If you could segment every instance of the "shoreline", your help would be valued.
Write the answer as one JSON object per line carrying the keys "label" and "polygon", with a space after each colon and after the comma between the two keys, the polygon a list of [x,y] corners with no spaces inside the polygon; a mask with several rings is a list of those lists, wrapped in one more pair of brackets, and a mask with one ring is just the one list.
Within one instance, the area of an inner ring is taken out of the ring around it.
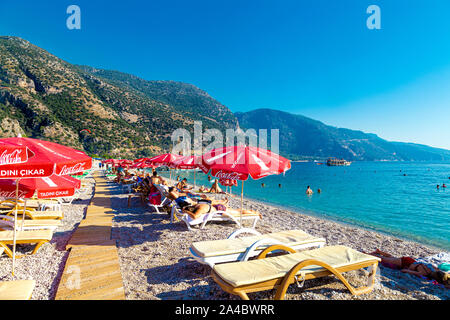
{"label": "shoreline", "polygon": [[[269,201],[266,203],[260,200],[249,197],[247,197],[250,201],[258,203],[262,205],[267,205],[278,208],[282,210],[286,210],[295,213],[329,221],[349,227],[362,229],[363,230],[370,231],[394,238],[397,238],[403,241],[417,243],[415,244],[426,246],[433,250],[441,250],[446,251],[450,249],[442,247],[428,243],[422,243],[417,240],[408,238],[404,236],[399,236],[389,232],[382,230],[377,229],[373,227],[360,225],[356,222],[353,223],[340,220],[338,218],[334,219],[333,217],[329,216],[324,216],[311,210],[303,209],[298,209],[285,206],[273,203]],[[246,197],[244,195],[244,202]]]}

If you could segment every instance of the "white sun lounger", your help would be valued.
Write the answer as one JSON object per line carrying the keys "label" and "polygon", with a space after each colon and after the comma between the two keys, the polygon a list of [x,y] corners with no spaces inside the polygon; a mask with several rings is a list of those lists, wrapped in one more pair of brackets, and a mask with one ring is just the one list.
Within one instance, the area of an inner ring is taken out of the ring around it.
{"label": "white sun lounger", "polygon": [[[303,282],[308,280],[331,275],[335,276],[345,285],[352,295],[359,295],[372,291],[375,283],[375,276],[378,263],[381,259],[357,251],[345,246],[332,246],[298,252],[290,248],[279,245],[275,245],[262,251],[256,260],[219,264],[215,265],[212,271],[212,278],[224,291],[239,296],[245,300],[249,300],[248,293],[276,289],[275,300],[283,299],[290,284],[297,283],[298,287],[303,287]],[[367,285],[356,289],[344,278],[343,273],[350,271],[363,269],[368,268],[368,276]],[[266,258],[266,254],[273,250],[286,250],[288,254],[275,256]]]}
{"label": "white sun lounger", "polygon": [[[282,245],[290,247],[297,251],[308,249],[323,247],[327,241],[323,238],[315,237],[301,230],[290,230],[266,234],[262,234],[253,229],[245,228],[241,228],[229,235],[227,239],[204,241],[192,243],[190,247],[190,255],[198,262],[214,267],[215,264],[220,263],[242,261],[246,261],[251,258],[256,256],[263,250],[272,245]],[[253,236],[237,238],[240,234],[249,233]]]}

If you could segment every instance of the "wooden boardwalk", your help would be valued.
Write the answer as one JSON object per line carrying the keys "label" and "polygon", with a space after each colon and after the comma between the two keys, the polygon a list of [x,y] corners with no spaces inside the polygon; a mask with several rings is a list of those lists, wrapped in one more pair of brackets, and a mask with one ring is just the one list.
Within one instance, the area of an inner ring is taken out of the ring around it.
{"label": "wooden boardwalk", "polygon": [[66,246],[66,250],[71,250],[56,294],[55,300],[124,300],[125,296],[117,249],[115,240],[111,239],[112,220],[114,213],[111,207],[110,193],[105,179],[95,173],[94,177],[96,181],[95,194],[86,212],[86,218],[82,221]]}

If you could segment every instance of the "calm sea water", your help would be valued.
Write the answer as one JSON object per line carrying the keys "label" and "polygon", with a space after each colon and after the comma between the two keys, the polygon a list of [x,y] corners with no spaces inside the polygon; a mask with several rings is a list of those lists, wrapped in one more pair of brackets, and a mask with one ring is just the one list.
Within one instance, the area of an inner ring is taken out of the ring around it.
{"label": "calm sea water", "polygon": [[[313,163],[292,163],[292,168],[285,175],[271,176],[258,180],[248,179],[244,184],[244,197],[286,207],[292,210],[370,229],[450,250],[450,163],[406,162],[355,162],[346,167],[330,167]],[[193,172],[178,170],[172,177],[179,175],[193,182]],[[196,173],[196,184],[210,185],[205,174]],[[309,184],[314,191],[313,196],[306,196],[305,191]],[[232,189],[233,194],[240,194],[240,181],[239,186]],[[436,187],[438,183],[441,187],[443,182],[447,185],[446,189]],[[317,193],[319,187],[323,192]],[[265,187],[260,186],[264,183]]]}

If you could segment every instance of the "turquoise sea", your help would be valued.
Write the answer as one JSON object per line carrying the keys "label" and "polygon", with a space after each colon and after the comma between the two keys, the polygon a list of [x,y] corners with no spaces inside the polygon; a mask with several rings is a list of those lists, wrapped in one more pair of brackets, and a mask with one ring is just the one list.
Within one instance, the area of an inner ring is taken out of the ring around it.
{"label": "turquoise sea", "polygon": [[[295,162],[285,175],[271,176],[258,180],[248,179],[244,184],[244,197],[286,207],[291,210],[358,226],[426,244],[450,250],[450,163],[422,162],[355,162],[345,167],[330,167],[312,162]],[[193,171],[177,170],[172,176],[186,177],[191,184],[193,181]],[[196,173],[196,184],[208,186],[211,184],[203,173]],[[305,191],[309,184],[315,193],[311,196],[306,196]],[[233,194],[240,194],[240,181],[239,186],[232,189]],[[449,187],[441,188],[444,183]],[[318,187],[323,192],[317,193]],[[162,174],[167,177],[167,171]],[[440,189],[435,188],[439,183]],[[265,187],[260,186],[264,183]]]}

